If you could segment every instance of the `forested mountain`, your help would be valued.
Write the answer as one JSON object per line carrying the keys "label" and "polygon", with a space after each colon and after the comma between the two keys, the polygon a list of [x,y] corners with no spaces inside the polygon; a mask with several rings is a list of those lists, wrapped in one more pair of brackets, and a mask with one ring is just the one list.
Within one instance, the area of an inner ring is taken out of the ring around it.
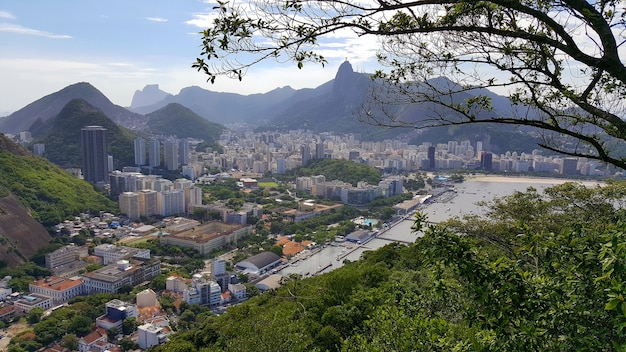
{"label": "forested mountain", "polygon": [[199,327],[176,335],[166,345],[155,347],[155,351],[503,351],[599,351],[612,350],[626,343],[623,331],[626,305],[621,298],[626,275],[623,257],[626,240],[623,208],[614,206],[626,191],[626,182],[610,183],[604,188],[587,189],[581,185],[570,183],[549,188],[541,195],[534,188],[488,203],[490,218],[471,217],[439,225],[427,225],[425,218],[418,216],[414,227],[424,235],[411,245],[391,244],[375,251],[365,252],[364,258],[323,275],[307,279],[285,278],[282,287],[253,298],[247,302],[230,308],[223,314],[198,322]]}
{"label": "forested mountain", "polygon": [[20,263],[34,254],[40,248],[48,244],[51,238],[44,226],[50,227],[74,215],[87,210],[104,210],[113,211],[117,206],[101,194],[96,192],[92,185],[73,176],[43,158],[31,155],[28,151],[9,140],[4,135],[0,135],[0,205],[0,254],[0,259],[7,261],[9,265]]}
{"label": "forested mountain", "polygon": [[167,135],[171,135],[181,139],[188,138],[200,139],[209,142],[214,142],[218,140],[221,133],[226,129],[223,125],[206,120],[201,117],[188,108],[176,103],[172,103],[160,109],[146,115],[148,120],[147,125],[147,131],[154,134]]}
{"label": "forested mountain", "polygon": [[99,109],[93,106],[83,99],[74,99],[67,103],[56,117],[38,123],[31,131],[35,143],[44,143],[46,148],[45,156],[52,162],[64,168],[82,168],[81,129],[86,126],[93,125],[101,126],[107,129],[106,133],[108,146],[108,153],[113,156],[114,166],[119,169],[123,166],[134,165],[134,152],[133,141],[137,134],[120,126],[110,119]]}
{"label": "forested mountain", "polygon": [[128,128],[140,128],[144,125],[145,119],[142,115],[134,113],[124,108],[114,104],[97,89],[90,84],[85,82],[81,82],[66,87],[58,91],[41,98],[8,116],[4,117],[0,120],[0,132],[14,134],[23,131],[29,131],[38,124],[51,118],[57,115],[67,103],[74,99],[83,99],[99,109],[106,115],[115,122]]}

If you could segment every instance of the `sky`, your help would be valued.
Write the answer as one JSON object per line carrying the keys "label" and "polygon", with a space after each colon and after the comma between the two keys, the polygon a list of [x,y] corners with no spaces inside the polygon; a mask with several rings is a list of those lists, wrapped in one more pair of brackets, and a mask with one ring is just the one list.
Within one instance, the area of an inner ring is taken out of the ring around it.
{"label": "sky", "polygon": [[358,40],[351,35],[339,33],[326,41],[320,51],[329,62],[324,67],[312,63],[299,70],[294,62],[278,63],[269,60],[249,70],[242,82],[224,77],[218,78],[214,84],[208,83],[205,76],[190,67],[200,53],[201,38],[199,32],[208,27],[216,1],[186,0],[0,0],[0,116],[5,116],[45,96],[77,82],[89,82],[118,106],[130,106],[134,92],[150,84],[158,84],[160,89],[172,94],[178,94],[183,87],[196,86],[212,91],[244,94],[263,93],[279,87],[290,86],[295,89],[314,88],[334,78],[340,64],[347,59],[356,71],[373,72],[377,68],[375,57],[377,46],[376,42]]}

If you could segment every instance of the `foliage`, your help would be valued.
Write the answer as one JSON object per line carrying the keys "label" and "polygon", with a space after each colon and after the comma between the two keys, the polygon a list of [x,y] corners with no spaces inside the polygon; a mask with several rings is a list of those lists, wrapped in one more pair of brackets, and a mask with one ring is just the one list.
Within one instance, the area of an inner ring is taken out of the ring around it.
{"label": "foliage", "polygon": [[123,337],[119,342],[120,348],[124,351],[130,351],[135,350],[139,348],[139,345],[130,338],[126,337]]}
{"label": "foliage", "polygon": [[205,140],[210,143],[218,140],[221,133],[226,129],[223,125],[206,120],[189,109],[177,103],[171,103],[166,106],[145,116],[148,118],[148,129],[155,134],[162,134],[166,133],[181,139],[186,138],[191,138]]}
{"label": "foliage", "polygon": [[140,324],[139,323],[136,319],[135,317],[129,317],[125,319],[124,319],[122,323],[122,334],[125,335],[129,335],[133,333],[137,328]]}
{"label": "foliage", "polygon": [[27,318],[27,322],[31,325],[35,324],[39,322],[44,312],[44,309],[40,307],[34,307],[28,314]]}
{"label": "foliage", "polygon": [[62,337],[61,341],[61,345],[66,348],[72,351],[77,350],[78,348],[78,337],[74,334],[67,334]]}
{"label": "foliage", "polygon": [[[219,143],[215,142],[209,142],[205,141],[200,143],[196,145],[195,149],[199,152],[215,151],[219,153],[223,153],[223,148]],[[216,173],[220,171],[214,169],[212,173]]]}
{"label": "foliage", "polygon": [[324,175],[327,181],[338,180],[349,183],[356,187],[357,182],[364,181],[373,185],[377,185],[381,179],[380,172],[371,166],[344,159],[313,159],[308,165],[290,170],[288,173],[299,176],[307,176]]}
{"label": "foliage", "polygon": [[12,288],[14,292],[27,292],[29,289],[29,284],[37,279],[52,275],[52,271],[46,268],[41,267],[32,262],[26,262],[14,267],[5,267],[0,270],[0,276],[3,277],[8,276],[12,277],[8,284],[10,288]]}
{"label": "foliage", "polygon": [[75,214],[89,210],[96,210],[113,211],[118,207],[103,195],[95,191],[92,185],[73,176],[42,158],[33,156],[20,156],[5,152],[0,152],[0,162],[3,166],[0,170],[0,188],[10,190],[27,208],[31,209],[33,217],[45,226],[49,227],[58,223]]}
{"label": "foliage", "polygon": [[[624,11],[621,0],[568,2],[532,0],[520,2],[499,0],[485,1],[463,0],[398,2],[377,1],[365,4],[352,0],[313,2],[263,0],[250,5],[224,1],[214,8],[215,16],[209,28],[203,31],[200,56],[192,66],[207,75],[211,83],[221,74],[242,80],[249,67],[266,59],[296,62],[298,69],[306,62],[327,63],[322,55],[325,38],[348,31],[360,37],[369,36],[381,39],[378,59],[385,68],[373,75],[380,84],[362,110],[363,119],[374,124],[392,127],[428,128],[433,126],[496,123],[530,126],[544,132],[540,144],[546,148],[575,156],[588,156],[625,168],[626,158],[617,151],[626,138],[626,124],[622,101],[626,91],[626,69],[620,50],[625,38]],[[507,92],[508,100],[501,103],[486,87]],[[398,109],[399,103],[422,104],[416,109]]]}

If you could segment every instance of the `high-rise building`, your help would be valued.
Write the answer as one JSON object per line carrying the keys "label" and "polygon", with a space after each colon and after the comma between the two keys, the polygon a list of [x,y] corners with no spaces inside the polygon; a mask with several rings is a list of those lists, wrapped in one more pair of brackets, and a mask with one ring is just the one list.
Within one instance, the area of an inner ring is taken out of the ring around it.
{"label": "high-rise building", "polygon": [[315,158],[318,159],[323,159],[324,157],[324,144],[321,142],[317,142],[316,145]]}
{"label": "high-rise building", "polygon": [[139,210],[140,216],[150,217],[159,214],[158,207],[158,192],[151,190],[146,189],[139,192],[138,191]]}
{"label": "high-rise building", "polygon": [[576,158],[564,158],[561,162],[560,168],[559,170],[561,175],[575,175],[579,174],[577,166],[578,166],[578,159]]}
{"label": "high-rise building", "polygon": [[163,216],[168,216],[178,214],[184,214],[185,210],[185,195],[183,190],[169,190],[167,191],[162,191],[160,194],[160,214]]}
{"label": "high-rise building", "polygon": [[284,174],[286,171],[286,160],[283,158],[279,158],[281,159],[277,159],[276,164],[276,173],[280,174]]}
{"label": "high-rise building", "polygon": [[178,153],[178,144],[175,142],[165,142],[164,145],[164,157],[165,165],[167,170],[174,170],[178,169],[179,164]]}
{"label": "high-rise building", "polygon": [[149,143],[149,147],[148,151],[149,157],[149,166],[154,167],[159,167],[160,165],[161,156],[160,151],[160,142],[157,140],[151,140]]}
{"label": "high-rise building", "polygon": [[190,164],[189,163],[189,156],[190,152],[189,147],[189,141],[185,140],[180,140],[178,143],[178,160],[179,164],[184,165]]}
{"label": "high-rise building", "polygon": [[106,129],[100,126],[87,126],[81,129],[81,138],[83,155],[83,167],[82,172],[85,180],[94,184],[103,186],[103,185],[108,183],[109,177],[109,161],[107,152]]}
{"label": "high-rise building", "polygon": [[134,140],[134,149],[135,165],[139,166],[146,165],[146,146],[145,139],[141,138],[138,138]]}
{"label": "high-rise building", "polygon": [[121,213],[126,215],[130,219],[137,219],[141,216],[140,211],[139,197],[138,193],[132,192],[124,192],[119,195],[118,205]]}
{"label": "high-rise building", "polygon": [[493,158],[492,153],[483,151],[480,155],[481,169],[491,171],[493,167]]}
{"label": "high-rise building", "polygon": [[483,150],[483,143],[481,141],[477,141],[476,146],[476,155],[480,157],[481,153]]}
{"label": "high-rise building", "polygon": [[428,159],[428,169],[430,170],[434,170],[436,165],[435,162],[435,153],[436,149],[435,146],[429,146],[427,151]]}
{"label": "high-rise building", "polygon": [[305,144],[301,146],[301,161],[303,166],[306,166],[310,160],[311,158],[311,153],[310,146],[307,144]]}
{"label": "high-rise building", "polygon": [[45,144],[39,143],[33,145],[33,151],[35,155],[43,156],[43,155],[45,152]]}

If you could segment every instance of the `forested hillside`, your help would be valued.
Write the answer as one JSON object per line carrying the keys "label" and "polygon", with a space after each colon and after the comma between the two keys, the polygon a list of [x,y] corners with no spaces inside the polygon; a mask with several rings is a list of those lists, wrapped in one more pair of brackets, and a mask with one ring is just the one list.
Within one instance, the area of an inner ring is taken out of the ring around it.
{"label": "forested hillside", "polygon": [[92,185],[71,175],[43,158],[31,155],[28,151],[16,145],[4,136],[0,134],[0,166],[0,196],[14,194],[29,211],[31,216],[45,226],[51,226],[83,211],[90,210],[116,210],[116,205],[102,194],[96,192]]}
{"label": "forested hillside", "polygon": [[171,103],[166,106],[145,116],[148,118],[148,131],[155,134],[173,135],[180,139],[189,138],[199,139],[210,142],[214,142],[218,140],[221,134],[226,128],[220,124],[206,120],[189,109],[177,103]]}
{"label": "forested hillside", "polygon": [[327,181],[338,180],[345,182],[350,183],[354,186],[360,181],[364,181],[372,185],[377,185],[381,178],[380,172],[374,168],[370,166],[356,162],[344,159],[312,159],[308,165],[289,171],[296,176],[307,176],[324,175]]}
{"label": "forested hillside", "polygon": [[97,125],[106,128],[108,154],[113,155],[114,167],[119,168],[123,166],[134,164],[134,156],[133,141],[138,135],[134,132],[118,125],[100,110],[82,99],[73,99],[65,105],[58,115],[45,121],[38,121],[31,129],[34,139],[34,143],[44,143],[46,150],[45,155],[48,160],[64,168],[82,168],[81,129],[86,126]]}
{"label": "forested hillside", "polygon": [[599,351],[619,349],[625,342],[623,327],[626,320],[626,306],[623,300],[626,275],[624,210],[621,201],[626,192],[626,182],[610,182],[606,187],[589,189],[573,183],[552,187],[542,194],[533,189],[488,203],[489,218],[472,217],[430,227],[422,216],[418,216],[413,229],[423,231],[424,236],[411,245],[393,244],[365,254],[363,259],[321,276],[302,280],[295,277],[286,279],[282,288],[260,295],[241,305],[230,308],[225,314],[202,321],[200,328],[178,334],[167,344],[153,351],[530,351]]}

